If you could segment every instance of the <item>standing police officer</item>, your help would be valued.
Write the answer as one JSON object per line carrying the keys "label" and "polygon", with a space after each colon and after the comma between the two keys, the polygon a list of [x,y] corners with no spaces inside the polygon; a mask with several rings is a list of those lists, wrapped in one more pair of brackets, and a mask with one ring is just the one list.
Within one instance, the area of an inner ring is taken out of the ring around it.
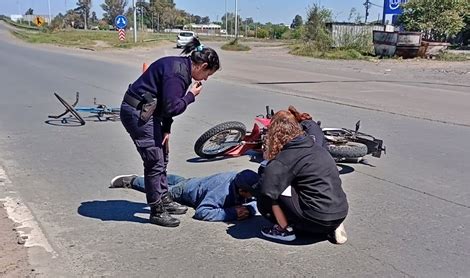
{"label": "standing police officer", "polygon": [[[150,222],[157,225],[172,227],[178,226],[180,221],[169,214],[184,214],[188,208],[174,202],[168,194],[167,170],[168,158],[168,143],[173,117],[183,113],[189,104],[195,101],[195,97],[199,95],[202,89],[201,81],[206,80],[220,68],[218,55],[213,49],[203,46],[196,37],[185,46],[182,52],[186,56],[166,57],[157,60],[132,84],[130,84],[122,102],[120,115],[122,123],[131,137],[143,161],[144,171],[145,187],[147,202],[151,209]],[[197,82],[191,86],[192,78]]]}

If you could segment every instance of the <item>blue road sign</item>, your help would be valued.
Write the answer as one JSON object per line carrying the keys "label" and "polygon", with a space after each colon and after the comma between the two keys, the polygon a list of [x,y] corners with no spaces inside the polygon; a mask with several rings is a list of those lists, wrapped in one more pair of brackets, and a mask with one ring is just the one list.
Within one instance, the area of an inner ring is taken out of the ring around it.
{"label": "blue road sign", "polygon": [[384,0],[384,15],[394,15],[401,14],[402,12],[401,4],[402,5],[409,1],[407,0]]}
{"label": "blue road sign", "polygon": [[115,19],[115,25],[117,29],[125,29],[127,25],[128,21],[126,17],[123,15],[117,15]]}

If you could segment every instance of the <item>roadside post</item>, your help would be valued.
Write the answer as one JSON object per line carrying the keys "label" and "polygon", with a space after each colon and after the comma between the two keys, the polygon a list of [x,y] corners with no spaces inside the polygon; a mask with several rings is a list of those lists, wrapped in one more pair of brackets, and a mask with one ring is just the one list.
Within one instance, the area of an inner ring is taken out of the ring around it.
{"label": "roadside post", "polygon": [[125,29],[128,23],[128,22],[127,18],[123,15],[117,15],[115,19],[115,25],[118,30],[119,38],[120,41],[124,41],[126,36],[126,34]]}

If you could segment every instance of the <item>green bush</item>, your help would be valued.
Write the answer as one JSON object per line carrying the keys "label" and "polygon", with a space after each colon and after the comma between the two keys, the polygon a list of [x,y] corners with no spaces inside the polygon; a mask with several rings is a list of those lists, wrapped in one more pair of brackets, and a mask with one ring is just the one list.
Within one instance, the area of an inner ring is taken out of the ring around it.
{"label": "green bush", "polygon": [[223,50],[234,51],[249,51],[250,49],[251,48],[245,45],[240,44],[237,39],[230,41],[229,43],[225,44],[221,47]]}

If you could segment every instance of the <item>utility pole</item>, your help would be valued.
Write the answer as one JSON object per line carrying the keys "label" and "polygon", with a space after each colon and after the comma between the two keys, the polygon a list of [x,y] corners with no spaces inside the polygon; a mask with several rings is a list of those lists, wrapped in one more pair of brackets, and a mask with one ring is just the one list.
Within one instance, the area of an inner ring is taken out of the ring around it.
{"label": "utility pole", "polygon": [[133,23],[134,27],[133,26],[134,30],[134,43],[138,42],[137,41],[137,28],[136,15],[137,17],[136,10],[136,5],[135,0],[132,0],[133,10],[133,17],[134,25]]}
{"label": "utility pole", "polygon": [[227,19],[228,21],[227,6],[227,0],[225,0],[225,24],[226,38],[228,38],[228,23]]}
{"label": "utility pole", "polygon": [[371,4],[370,0],[366,0],[366,2],[364,4],[366,10],[365,17],[365,23],[367,23],[368,18],[369,14],[369,10],[371,6]]}
{"label": "utility pole", "polygon": [[49,17],[49,21],[48,23],[50,26],[51,22],[51,11],[50,0],[48,0],[48,7]]}
{"label": "utility pole", "polygon": [[141,14],[141,33],[144,29],[144,16],[143,18],[144,13],[143,0],[141,0],[140,6]]}
{"label": "utility pole", "polygon": [[238,39],[238,0],[235,0],[235,39]]}

